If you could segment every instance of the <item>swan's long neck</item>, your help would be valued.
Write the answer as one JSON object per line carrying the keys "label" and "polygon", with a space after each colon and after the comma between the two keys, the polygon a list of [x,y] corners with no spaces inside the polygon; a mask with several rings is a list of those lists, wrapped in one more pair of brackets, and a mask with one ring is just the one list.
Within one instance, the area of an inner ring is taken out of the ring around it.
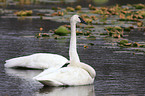
{"label": "swan's long neck", "polygon": [[76,23],[75,22],[71,22],[71,35],[70,46],[69,50],[70,62],[71,62],[70,65],[76,64],[77,62],[81,62],[80,61],[77,51],[77,47],[76,42],[77,44],[76,35]]}

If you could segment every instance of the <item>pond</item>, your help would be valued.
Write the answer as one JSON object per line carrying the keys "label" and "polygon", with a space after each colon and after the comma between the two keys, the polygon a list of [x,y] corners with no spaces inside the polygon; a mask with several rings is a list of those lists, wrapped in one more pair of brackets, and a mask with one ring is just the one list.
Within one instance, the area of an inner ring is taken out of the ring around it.
{"label": "pond", "polygon": [[[54,53],[62,55],[67,58],[69,58],[68,54],[70,37],[62,38],[58,39],[52,38],[37,38],[34,36],[40,32],[39,28],[40,30],[41,26],[45,32],[55,29],[64,24],[68,24],[68,22],[58,22],[51,20],[42,20],[36,16],[33,18],[18,18],[13,16],[7,17],[10,15],[5,14],[1,14],[0,21],[0,80],[0,96],[59,96],[68,96],[68,94],[71,96],[141,96],[145,95],[145,88],[144,84],[145,76],[144,71],[145,73],[145,55],[142,51],[137,53],[129,48],[124,48],[117,46],[113,43],[108,42],[107,40],[98,35],[97,34],[95,40],[88,39],[84,39],[84,37],[78,36],[77,40],[77,44],[78,52],[81,61],[86,63],[93,67],[97,74],[93,85],[86,86],[68,87],[43,87],[43,85],[36,81],[31,78],[42,72],[42,70],[16,69],[8,68],[4,68],[5,60],[16,57],[28,55],[36,53]],[[145,42],[145,39],[142,31],[135,30],[129,33],[125,33],[128,35],[127,39],[140,42]],[[25,5],[21,8],[31,9],[35,10],[41,8],[45,8],[42,2],[35,5]],[[15,10],[19,10],[19,6],[12,5],[10,6],[2,7],[2,9],[7,9],[8,11]],[[89,48],[84,48],[84,45],[88,45]],[[102,28],[103,25],[97,25]],[[94,45],[89,46],[90,43]],[[13,12],[7,12],[11,14]],[[54,5],[56,6],[56,1]],[[31,6],[30,8],[27,6]],[[109,0],[102,0],[107,1]],[[10,2],[11,4],[14,3]],[[51,2],[46,2],[49,3]]]}

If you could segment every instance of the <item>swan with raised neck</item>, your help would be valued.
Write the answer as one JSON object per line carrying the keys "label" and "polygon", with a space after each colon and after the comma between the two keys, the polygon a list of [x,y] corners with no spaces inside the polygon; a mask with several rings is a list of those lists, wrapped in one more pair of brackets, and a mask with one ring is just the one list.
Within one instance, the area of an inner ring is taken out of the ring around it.
{"label": "swan with raised neck", "polygon": [[76,35],[76,24],[79,22],[81,22],[78,15],[73,15],[70,20],[71,28],[71,37],[70,42],[69,53],[70,61],[70,65],[73,65],[79,62],[80,62],[80,61],[77,51],[77,47],[76,42],[77,44]]}
{"label": "swan with raised neck", "polygon": [[70,61],[68,62],[70,62],[69,66],[73,66],[80,67],[87,71],[90,75],[93,79],[94,78],[96,74],[95,70],[90,66],[84,63],[80,62],[79,56],[77,52],[77,47],[76,43],[77,45],[76,32],[76,24],[79,22],[87,24],[86,23],[81,17],[78,16],[80,15],[73,15],[70,20],[71,28],[71,34],[70,45],[69,49],[70,47],[69,51]]}
{"label": "swan with raised neck", "polygon": [[78,15],[73,15],[70,20],[71,26],[71,33],[70,46],[69,53],[70,59],[70,63],[67,67],[63,67],[59,69],[54,69],[50,70],[50,69],[44,71],[37,76],[33,78],[36,80],[37,80],[45,85],[54,86],[71,85],[69,86],[74,85],[83,85],[92,84],[94,81],[96,73],[94,69],[90,66],[82,62],[81,63],[77,52],[76,41],[77,43],[76,36],[76,23],[80,22],[85,23]]}

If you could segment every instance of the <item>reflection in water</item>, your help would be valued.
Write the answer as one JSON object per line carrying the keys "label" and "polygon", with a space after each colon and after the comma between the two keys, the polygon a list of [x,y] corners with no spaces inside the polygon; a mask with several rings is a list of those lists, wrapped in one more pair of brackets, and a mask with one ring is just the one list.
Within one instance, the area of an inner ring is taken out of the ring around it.
{"label": "reflection in water", "polygon": [[4,84],[4,87],[6,89],[1,90],[2,87],[0,86],[1,87],[0,89],[0,96],[32,96],[35,92],[36,91],[43,87],[43,85],[36,81],[32,79],[35,76],[41,72],[43,70],[33,70],[19,69],[15,69],[5,68],[5,73],[7,74],[6,76],[8,75],[9,76],[4,78],[8,78],[4,80],[6,81],[2,81],[3,84],[0,84],[3,86]]}
{"label": "reflection in water", "polygon": [[35,76],[42,72],[42,70],[33,70],[19,69],[5,68],[5,72],[10,76],[15,76],[25,79],[31,79]]}
{"label": "reflection in water", "polygon": [[87,86],[83,86],[69,87],[43,87],[38,94],[37,92],[36,95],[37,96],[95,96],[94,87],[94,85],[89,85]]}

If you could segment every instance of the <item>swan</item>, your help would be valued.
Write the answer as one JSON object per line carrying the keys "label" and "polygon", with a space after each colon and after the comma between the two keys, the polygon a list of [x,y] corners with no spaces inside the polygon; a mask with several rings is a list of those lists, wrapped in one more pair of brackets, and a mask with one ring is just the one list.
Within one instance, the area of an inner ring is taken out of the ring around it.
{"label": "swan", "polygon": [[62,67],[65,63],[69,62],[68,59],[62,56],[57,54],[47,53],[36,53],[28,56],[24,56],[10,59],[5,61],[6,62],[4,66],[7,68],[14,67],[22,67],[36,69],[46,69],[54,67],[58,68]]}
{"label": "swan", "polygon": [[71,26],[71,35],[69,51],[70,63],[70,64],[64,67],[58,68],[47,69],[45,70],[41,73],[33,78],[35,80],[36,80],[45,85],[52,86],[69,86],[86,85],[91,84],[95,81],[94,80],[96,73],[94,69],[90,66],[80,61],[77,51],[76,44],[76,25],[78,22],[85,23],[85,21],[77,15],[73,15],[70,20]]}

